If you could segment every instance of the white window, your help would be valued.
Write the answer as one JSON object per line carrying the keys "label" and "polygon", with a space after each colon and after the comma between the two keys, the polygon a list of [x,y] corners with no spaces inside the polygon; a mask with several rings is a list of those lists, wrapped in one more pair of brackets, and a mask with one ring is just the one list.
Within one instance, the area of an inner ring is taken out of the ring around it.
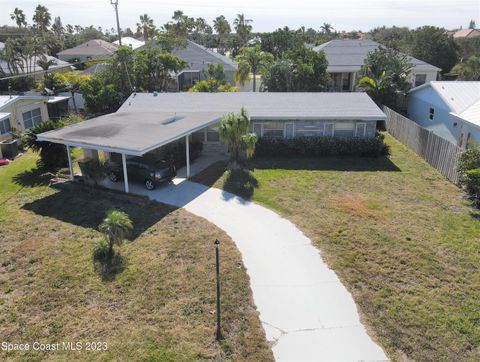
{"label": "white window", "polygon": [[328,137],[332,137],[334,136],[335,128],[335,124],[333,123],[325,123],[325,130],[324,135]]}
{"label": "white window", "polygon": [[263,137],[274,138],[283,138],[284,136],[284,122],[277,122],[271,121],[273,122],[267,122],[263,123]]}
{"label": "white window", "polygon": [[9,118],[7,118],[5,119],[0,121],[0,134],[6,134],[10,132],[11,131],[11,127]]}
{"label": "white window", "polygon": [[294,138],[294,124],[292,123],[286,123],[285,126],[285,138],[289,139]]}
{"label": "white window", "polygon": [[367,126],[366,128],[366,123],[362,122],[358,122],[356,123],[355,136],[360,137],[364,137],[366,136],[366,132]]}
{"label": "white window", "polygon": [[419,86],[425,83],[426,81],[426,74],[416,74],[415,77],[415,87]]}
{"label": "white window", "polygon": [[34,127],[41,123],[42,120],[40,108],[37,108],[30,111],[24,112],[23,115],[24,129],[29,129]]}

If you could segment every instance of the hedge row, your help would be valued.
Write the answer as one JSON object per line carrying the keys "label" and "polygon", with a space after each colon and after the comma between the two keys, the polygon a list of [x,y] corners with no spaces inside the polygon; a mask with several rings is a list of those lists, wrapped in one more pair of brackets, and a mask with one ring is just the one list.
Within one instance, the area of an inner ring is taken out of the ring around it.
{"label": "hedge row", "polygon": [[303,156],[307,157],[324,156],[349,156],[372,157],[377,157],[389,155],[389,147],[385,144],[383,135],[378,134],[374,137],[353,137],[349,138],[329,137],[301,137],[290,139],[284,139],[260,138],[256,146],[255,156],[260,157],[273,157],[277,156],[286,157],[294,157]]}

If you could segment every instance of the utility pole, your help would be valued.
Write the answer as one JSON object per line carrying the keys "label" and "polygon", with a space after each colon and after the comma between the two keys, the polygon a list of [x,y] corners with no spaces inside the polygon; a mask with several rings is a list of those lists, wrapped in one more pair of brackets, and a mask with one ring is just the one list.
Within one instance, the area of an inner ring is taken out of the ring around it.
{"label": "utility pole", "polygon": [[121,36],[121,31],[119,22],[118,7],[118,0],[110,0],[111,4],[114,6],[116,14],[117,29],[118,35],[119,44],[120,46],[122,45]]}
{"label": "utility pole", "polygon": [[219,341],[223,339],[223,337],[221,331],[221,326],[220,303],[220,281],[219,277],[220,277],[219,272],[220,268],[219,261],[219,248],[220,242],[217,238],[214,243],[215,247],[216,259],[216,298],[216,315],[217,319],[216,340]]}

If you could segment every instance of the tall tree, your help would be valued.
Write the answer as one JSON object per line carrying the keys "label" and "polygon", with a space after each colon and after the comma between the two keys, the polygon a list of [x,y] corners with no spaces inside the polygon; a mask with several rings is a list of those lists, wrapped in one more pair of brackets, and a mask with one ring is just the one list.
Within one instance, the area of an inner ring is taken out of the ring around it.
{"label": "tall tree", "polygon": [[54,18],[54,21],[51,28],[55,35],[60,36],[64,33],[65,29],[63,26],[60,16]]}
{"label": "tall tree", "polygon": [[456,65],[452,68],[451,73],[456,74],[459,80],[472,81],[480,81],[480,56],[476,56],[472,55],[464,61]]}
{"label": "tall tree", "polygon": [[476,28],[476,24],[475,20],[472,19],[469,24],[469,29],[474,29]]}
{"label": "tall tree", "polygon": [[278,29],[271,33],[265,33],[261,34],[261,49],[272,54],[273,54],[275,58],[279,58],[281,54],[289,50],[292,50],[303,46],[304,41],[304,37],[302,29],[298,31],[291,30],[287,26],[282,29]]}
{"label": "tall tree", "polygon": [[252,25],[250,24],[254,21],[250,19],[246,19],[244,14],[238,14],[233,23],[236,32],[238,40],[238,44],[240,48],[244,47],[247,43],[250,38],[252,30]]}
{"label": "tall tree", "polygon": [[137,28],[137,32],[141,33],[145,41],[146,42],[154,36],[156,31],[156,27],[155,27],[153,19],[149,17],[149,15],[145,13],[146,14],[140,15],[140,22],[136,24]]}
{"label": "tall tree", "polygon": [[171,21],[164,25],[164,29],[171,34],[176,38],[181,39],[186,39],[188,35],[192,32],[195,26],[195,19],[186,15],[180,10],[175,10]]}
{"label": "tall tree", "polygon": [[457,51],[458,47],[451,35],[449,35],[445,29],[432,26],[424,26],[413,31],[411,49],[410,55],[414,57],[441,68],[443,73],[449,72],[452,67],[457,63],[458,59]]}
{"label": "tall tree", "polygon": [[11,15],[10,13],[10,18],[15,21],[15,22],[20,29],[23,27],[21,26],[25,27],[27,26],[26,17],[23,11],[24,10],[18,9],[20,8],[15,8],[13,13]]}
{"label": "tall tree", "polygon": [[239,55],[235,59],[238,64],[238,69],[235,75],[236,81],[243,85],[250,77],[251,73],[253,77],[253,92],[257,91],[256,90],[256,75],[261,74],[265,71],[274,58],[272,54],[262,51],[259,45],[255,45],[254,47],[250,47],[242,48]]}
{"label": "tall tree", "polygon": [[380,47],[374,51],[369,53],[361,69],[358,84],[358,88],[367,92],[373,99],[379,105],[383,104],[395,108],[397,103],[397,98],[402,95],[406,95],[411,86],[409,79],[413,65],[408,62],[408,57],[388,48]]}
{"label": "tall tree", "polygon": [[214,21],[214,28],[216,32],[218,35],[218,43],[217,45],[219,53],[224,54],[226,50],[228,37],[231,32],[231,28],[229,23],[226,19],[225,16],[221,15],[221,16],[216,17]]}
{"label": "tall tree", "polygon": [[42,32],[47,32],[49,27],[50,27],[51,21],[51,15],[49,11],[46,7],[41,5],[37,5],[32,20],[33,18],[34,27]]}

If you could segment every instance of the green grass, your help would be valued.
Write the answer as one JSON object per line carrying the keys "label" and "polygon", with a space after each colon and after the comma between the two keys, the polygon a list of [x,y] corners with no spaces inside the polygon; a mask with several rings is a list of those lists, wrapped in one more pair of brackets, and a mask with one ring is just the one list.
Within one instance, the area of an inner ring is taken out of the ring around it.
{"label": "green grass", "polygon": [[251,173],[223,174],[225,164],[217,164],[196,177],[197,181],[230,191],[270,207],[295,223],[321,251],[322,256],[337,273],[354,296],[363,318],[371,333],[385,348],[393,360],[444,361],[479,361],[480,355],[480,214],[468,205],[462,192],[416,155],[388,135],[386,139],[393,153],[390,158],[370,159],[350,158],[292,159],[255,159],[250,162]]}
{"label": "green grass", "polygon": [[[0,168],[0,340],[15,343],[49,342],[107,342],[107,351],[86,352],[0,352],[0,360],[63,360],[104,361],[114,360],[133,361],[200,361],[205,360],[268,361],[273,359],[251,297],[248,278],[235,245],[225,233],[206,221],[187,212],[141,198],[74,185],[57,188],[49,186],[49,177],[35,169],[36,156],[29,152],[8,166]],[[114,207],[127,212],[133,221],[135,228],[110,265],[93,259],[95,247],[103,239],[97,228],[108,209]],[[221,240],[222,272],[222,307],[224,342],[215,343],[215,278],[213,241],[216,237]]]}

